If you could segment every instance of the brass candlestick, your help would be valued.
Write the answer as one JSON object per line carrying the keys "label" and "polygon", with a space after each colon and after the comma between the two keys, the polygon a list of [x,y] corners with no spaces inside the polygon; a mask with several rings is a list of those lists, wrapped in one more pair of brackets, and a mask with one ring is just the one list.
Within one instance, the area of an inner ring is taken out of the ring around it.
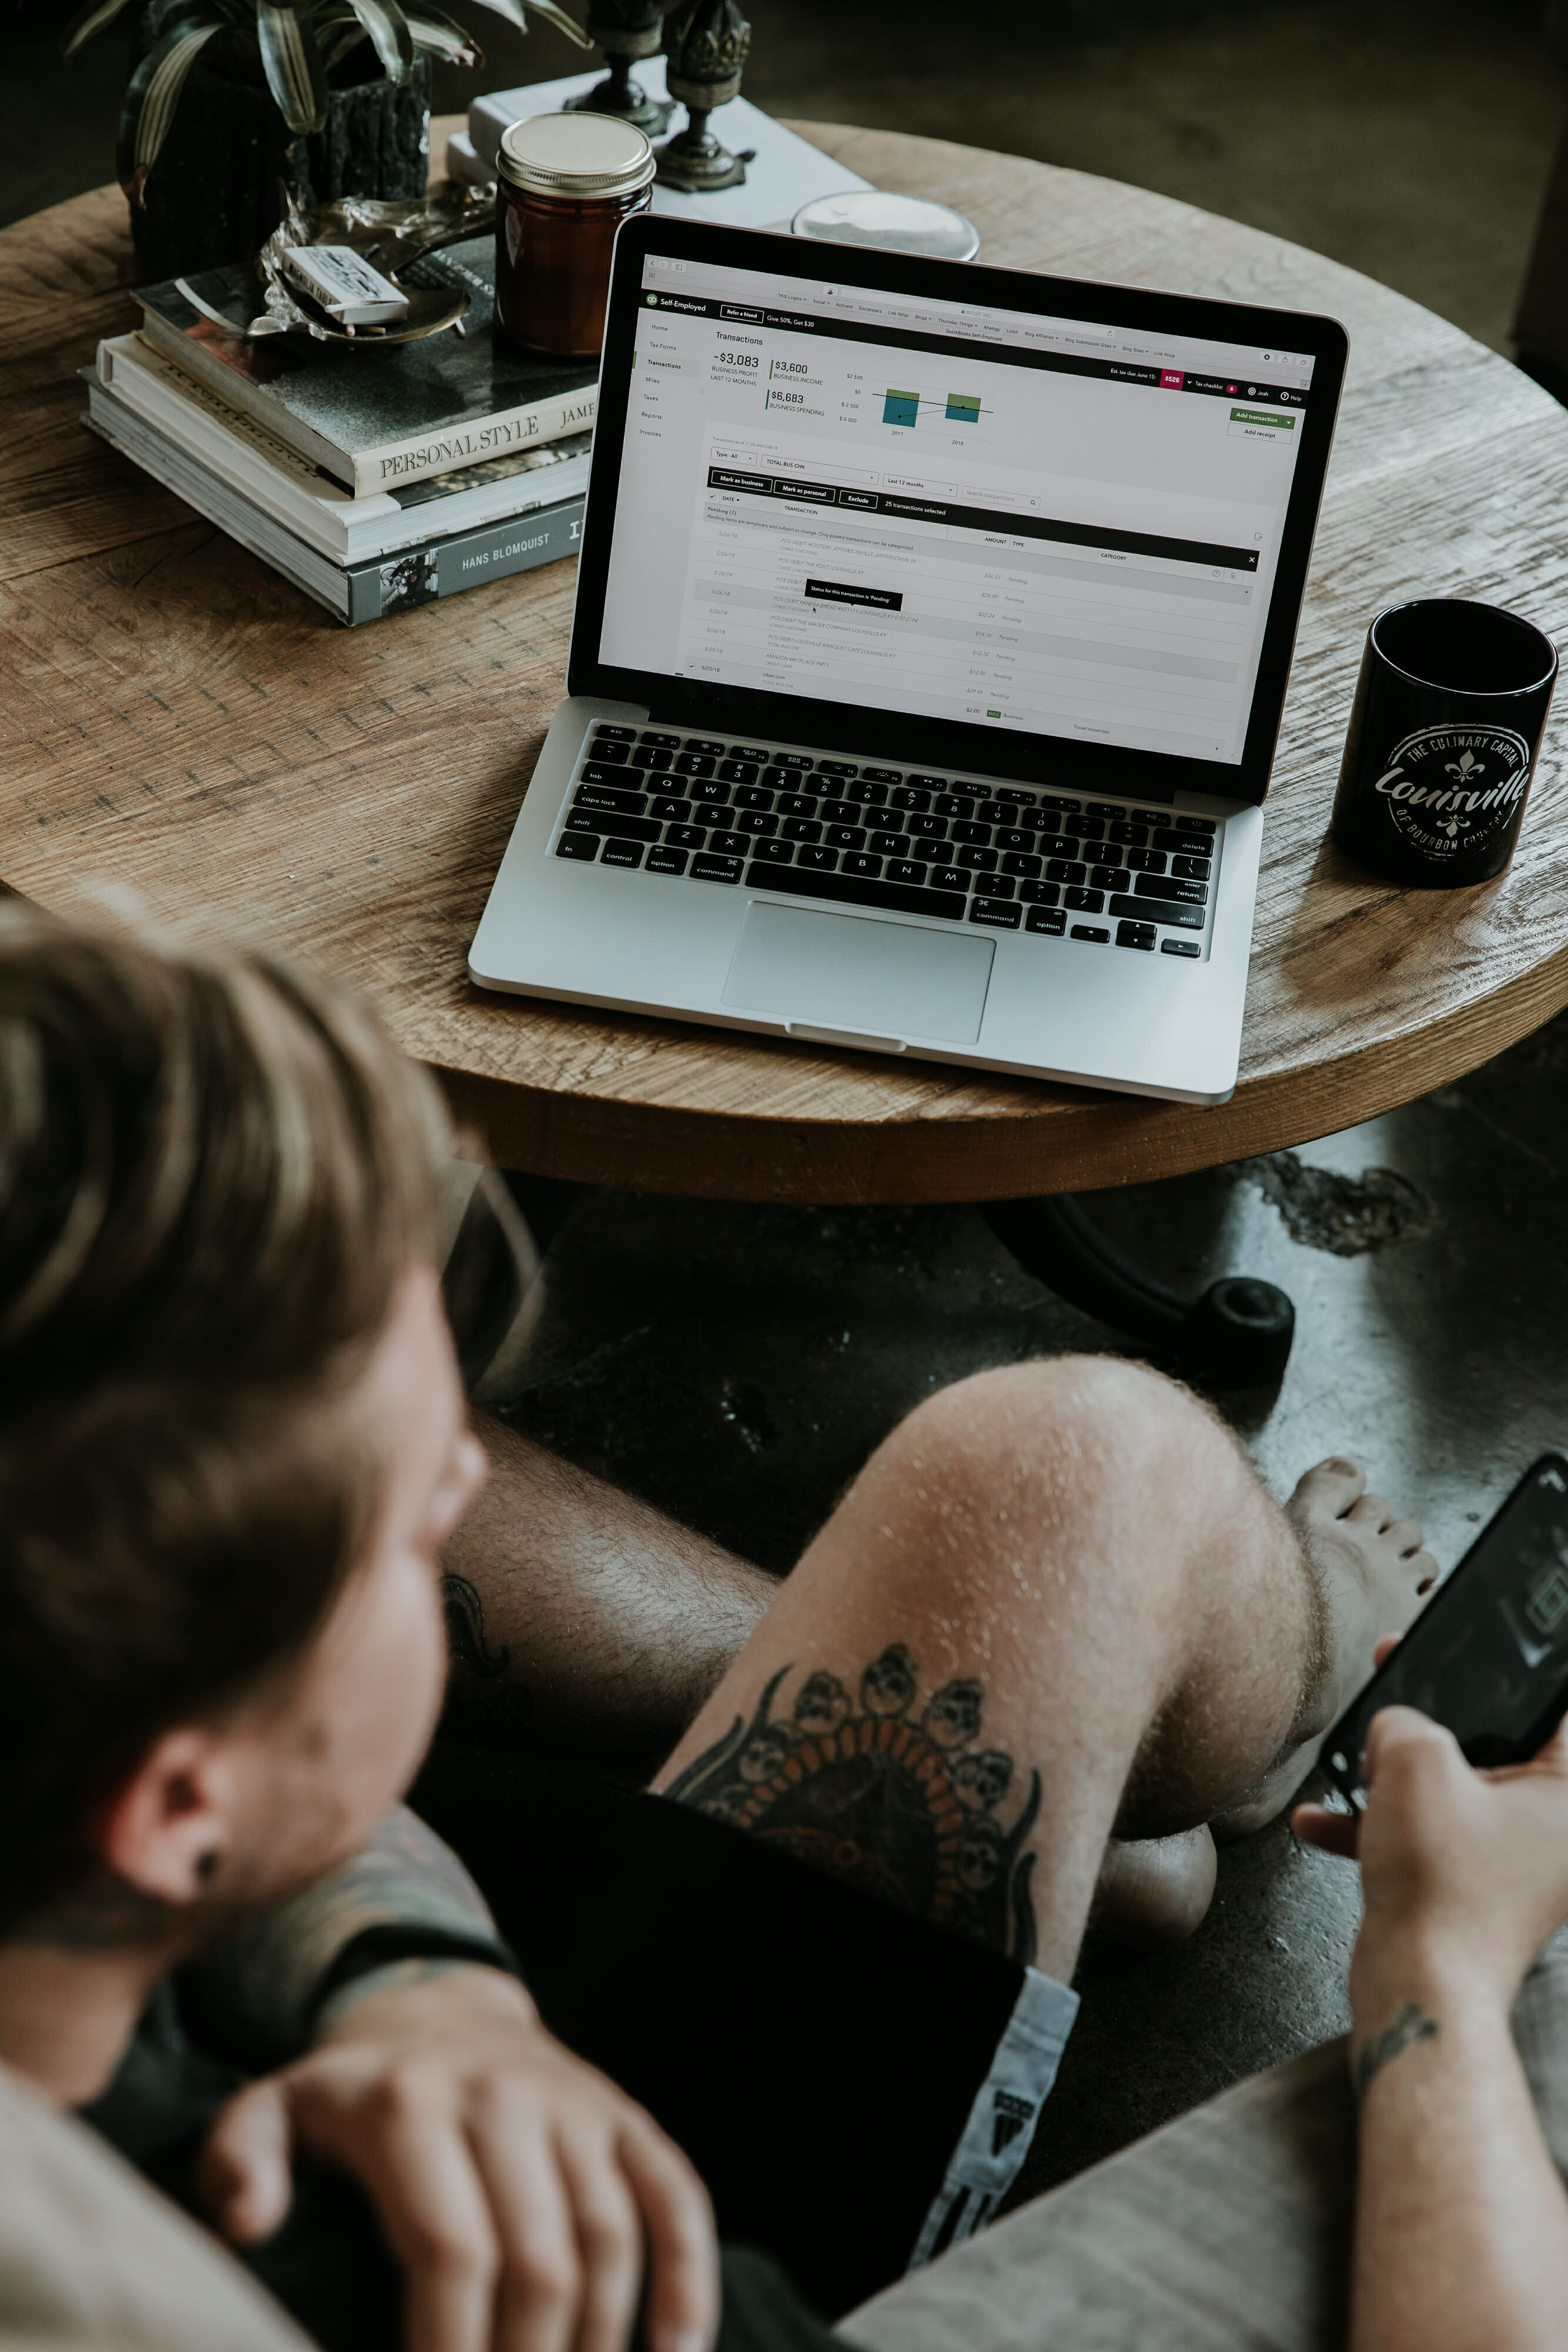
{"label": "brass candlestick", "polygon": [[652,138],[666,130],[675,102],[673,98],[663,101],[648,96],[630,70],[635,61],[657,54],[664,46],[663,0],[591,0],[586,30],[604,54],[610,72],[588,91],[568,102],[568,110],[606,112],[632,122]]}
{"label": "brass candlestick", "polygon": [[754,150],[732,155],[707,128],[710,112],[737,96],[752,29],[735,0],[693,0],[673,26],[667,40],[667,88],[688,110],[688,126],[661,148],[657,176],[659,183],[685,193],[709,193],[743,184]]}

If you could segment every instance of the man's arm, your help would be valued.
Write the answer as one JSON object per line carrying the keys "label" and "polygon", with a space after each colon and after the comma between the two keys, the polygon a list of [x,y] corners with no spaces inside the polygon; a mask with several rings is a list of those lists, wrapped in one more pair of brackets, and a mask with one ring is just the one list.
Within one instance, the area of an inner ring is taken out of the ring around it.
{"label": "man's arm", "polygon": [[1353,2072],[1361,2111],[1351,2352],[1557,2352],[1568,2307],[1568,2200],[1543,2139],[1510,2029],[1511,2010],[1527,1969],[1568,1911],[1568,1738],[1561,1731],[1531,1766],[1483,1774],[1467,1766],[1452,1736],[1413,1710],[1390,1707],[1375,1718],[1368,1742],[1368,1805],[1360,1823],[1314,1806],[1299,1808],[1293,1824],[1305,1842],[1360,1856],[1367,1909],[1351,1968]]}

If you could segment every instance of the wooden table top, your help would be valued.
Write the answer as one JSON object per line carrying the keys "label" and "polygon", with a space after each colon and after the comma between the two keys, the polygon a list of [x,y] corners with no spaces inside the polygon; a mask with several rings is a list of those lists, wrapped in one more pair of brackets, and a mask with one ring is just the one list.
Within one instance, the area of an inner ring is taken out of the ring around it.
{"label": "wooden table top", "polygon": [[940,196],[976,221],[988,262],[1332,312],[1350,329],[1352,361],[1270,797],[1239,1088],[1228,1106],[1201,1109],[482,993],[467,982],[465,956],[563,678],[575,568],[562,562],[350,633],[83,430],[78,368],[138,319],[123,198],[107,188],[0,231],[1,387],[8,423],[0,466],[0,673],[4,677],[0,874],[10,887],[58,911],[89,908],[105,885],[133,887],[158,919],[193,922],[312,958],[364,987],[507,1166],[635,1189],[817,1203],[986,1199],[1138,1181],[1280,1148],[1345,1127],[1451,1079],[1526,1033],[1568,1001],[1568,845],[1563,825],[1565,762],[1550,735],[1513,869],[1499,883],[1451,893],[1400,893],[1368,880],[1322,841],[1364,633],[1375,608],[1415,593],[1469,593],[1519,609],[1562,642],[1568,628],[1568,414],[1499,356],[1374,281],[1275,238],[1128,185],[935,141],[831,126],[795,126],[876,185]]}

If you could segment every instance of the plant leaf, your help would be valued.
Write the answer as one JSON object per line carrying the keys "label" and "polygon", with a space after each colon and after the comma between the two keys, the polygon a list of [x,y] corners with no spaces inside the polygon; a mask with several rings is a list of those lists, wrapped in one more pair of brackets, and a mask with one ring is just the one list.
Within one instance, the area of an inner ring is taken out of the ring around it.
{"label": "plant leaf", "polygon": [[528,11],[531,9],[563,32],[580,47],[586,49],[594,47],[592,39],[578,23],[554,0],[478,0],[478,5],[488,7],[523,32],[528,30]]}
{"label": "plant leaf", "polygon": [[296,134],[319,131],[327,121],[330,103],[325,69],[314,32],[301,7],[285,0],[256,0],[256,26],[264,70],[270,89],[290,130]]}
{"label": "plant leaf", "polygon": [[412,30],[398,0],[350,0],[355,16],[371,39],[387,79],[401,87],[407,84],[415,63],[415,49]]}
{"label": "plant leaf", "polygon": [[87,5],[80,9],[67,27],[62,38],[62,54],[68,58],[84,42],[114,19],[127,4],[127,0],[87,0]]}
{"label": "plant leaf", "polygon": [[223,26],[220,20],[194,26],[187,18],[162,36],[138,66],[127,89],[120,114],[117,147],[117,174],[123,185],[129,185],[140,172],[143,180],[164,142],[185,80],[203,46]]}
{"label": "plant leaf", "polygon": [[465,28],[431,4],[431,0],[421,0],[408,20],[416,48],[438,58],[443,62],[468,67],[483,67],[485,57],[476,41]]}

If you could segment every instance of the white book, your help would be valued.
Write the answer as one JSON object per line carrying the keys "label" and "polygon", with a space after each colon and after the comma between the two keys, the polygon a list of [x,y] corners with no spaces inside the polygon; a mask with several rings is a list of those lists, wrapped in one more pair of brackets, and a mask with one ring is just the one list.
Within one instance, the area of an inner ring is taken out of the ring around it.
{"label": "white book", "polygon": [[179,445],[195,460],[336,565],[350,564],[423,544],[435,535],[476,528],[582,493],[590,468],[586,436],[526,449],[447,475],[424,478],[357,498],[319,471],[309,461],[171,362],[139,334],[101,341],[98,353],[98,378],[121,402]]}
{"label": "white book", "polygon": [[[741,186],[694,195],[653,184],[653,208],[655,213],[711,221],[718,225],[788,230],[798,210],[819,196],[867,188],[872,184],[786,128],[742,97],[715,110],[709,127],[730,152],[756,151]],[[557,110],[603,77],[601,69],[480,96],[470,106],[466,136],[460,134],[448,142],[447,169],[451,177],[482,182],[494,177],[500,138],[512,122]],[[663,100],[667,96],[664,57],[654,56],[637,61],[632,72],[649,97]],[[685,127],[685,110],[678,105],[671,120],[672,134]]]}

